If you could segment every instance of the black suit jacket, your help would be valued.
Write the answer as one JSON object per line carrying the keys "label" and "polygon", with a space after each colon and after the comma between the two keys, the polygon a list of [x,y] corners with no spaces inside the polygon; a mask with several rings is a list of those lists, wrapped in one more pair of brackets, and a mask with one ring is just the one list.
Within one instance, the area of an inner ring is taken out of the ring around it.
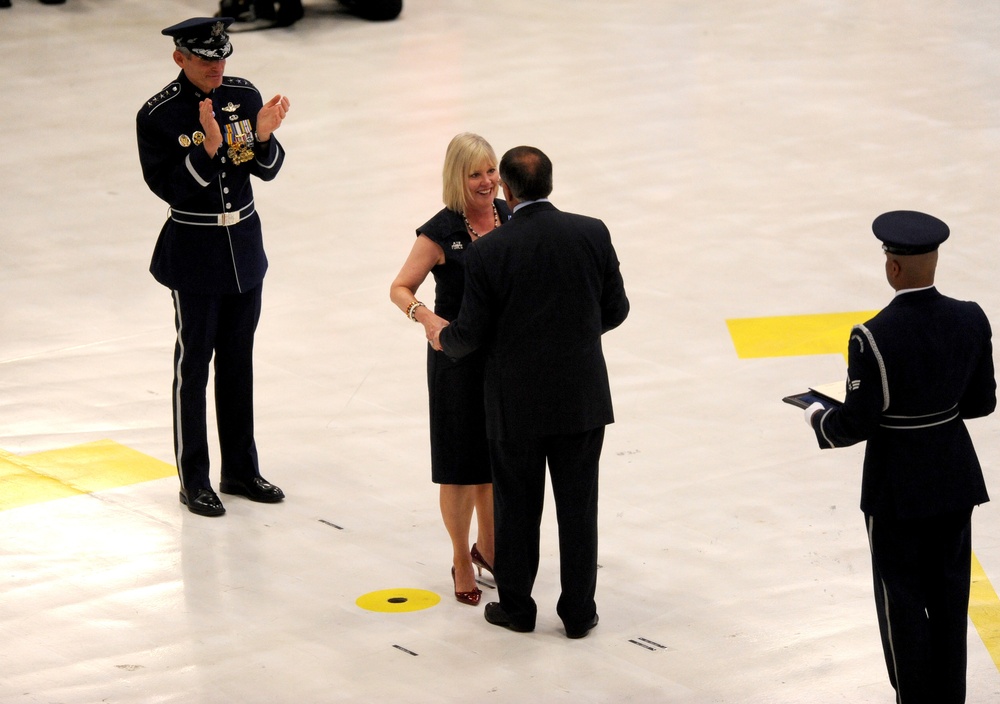
{"label": "black suit jacket", "polygon": [[486,347],[485,391],[488,435],[496,440],[576,433],[614,422],[607,370],[600,335],[624,322],[630,308],[608,228],[598,219],[561,212],[546,200],[520,208],[509,222],[473,243],[466,254],[466,288],[458,318],[440,333],[441,348],[452,357],[462,357],[478,347]]}
{"label": "black suit jacket", "polygon": [[989,500],[980,464],[963,419],[984,416],[996,409],[996,394],[990,324],[978,304],[950,299],[933,288],[899,294],[877,316],[851,330],[846,400],[842,407],[815,414],[812,421],[821,448],[845,446],[867,439],[862,485],[861,508],[866,514],[907,519],[967,509]]}

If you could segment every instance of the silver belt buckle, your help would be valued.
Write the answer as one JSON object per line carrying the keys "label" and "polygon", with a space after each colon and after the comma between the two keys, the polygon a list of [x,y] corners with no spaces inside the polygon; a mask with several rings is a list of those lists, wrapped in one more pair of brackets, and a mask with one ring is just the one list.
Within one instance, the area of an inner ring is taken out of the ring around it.
{"label": "silver belt buckle", "polygon": [[237,224],[241,218],[239,212],[226,212],[218,215],[218,226],[231,226]]}

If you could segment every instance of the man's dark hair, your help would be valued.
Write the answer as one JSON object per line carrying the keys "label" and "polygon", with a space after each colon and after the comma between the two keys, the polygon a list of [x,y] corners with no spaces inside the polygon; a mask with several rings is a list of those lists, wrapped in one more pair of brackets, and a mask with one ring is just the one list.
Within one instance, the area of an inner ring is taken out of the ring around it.
{"label": "man's dark hair", "polygon": [[552,190],[552,162],[540,149],[528,146],[520,146],[508,150],[502,158],[499,166],[501,178],[518,201],[531,201],[548,197]]}

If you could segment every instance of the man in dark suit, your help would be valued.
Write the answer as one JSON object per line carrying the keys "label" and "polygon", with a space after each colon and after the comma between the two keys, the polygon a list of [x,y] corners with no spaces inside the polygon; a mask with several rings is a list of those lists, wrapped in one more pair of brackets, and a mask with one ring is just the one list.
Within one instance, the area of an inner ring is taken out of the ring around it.
{"label": "man in dark suit", "polygon": [[521,632],[534,630],[537,608],[531,594],[539,563],[539,538],[547,461],[558,520],[562,592],[556,608],[570,638],[584,637],[598,622],[596,605],[598,467],[606,425],[613,422],[611,394],[601,342],[601,334],[622,324],[630,309],[608,228],[597,219],[561,212],[546,199],[552,188],[552,164],[546,155],[534,147],[517,147],[504,154],[499,167],[505,196],[514,213],[510,221],[471,245],[466,255],[466,286],[459,318],[430,336],[433,345],[456,359],[482,346],[487,350],[485,378],[486,415],[493,473],[496,534],[495,573],[500,601],[486,605],[485,616],[490,623]]}
{"label": "man in dark suit", "polygon": [[214,357],[216,406],[222,464],[220,491],[242,495],[256,502],[275,503],[285,498],[282,490],[260,477],[253,421],[253,342],[261,308],[262,283],[267,267],[260,221],[254,202],[250,176],[267,181],[275,178],[284,160],[284,151],[274,135],[289,109],[288,97],[277,95],[265,104],[258,90],[246,79],[224,76],[226,60],[233,50],[226,30],[232,18],[193,18],[161,31],[174,41],[173,62],[182,70],[176,79],[144,103],[137,116],[138,150],[143,176],[151,191],[171,206],[154,249],[150,270],[155,279],[172,290],[177,334],[174,357],[173,412],[175,454],[180,482],[180,501],[198,516],[220,516],[226,511],[210,484],[206,417],[206,393],[210,365]]}
{"label": "man in dark suit", "polygon": [[971,517],[973,507],[988,500],[983,474],[963,419],[989,415],[997,406],[990,324],[978,304],[945,297],[933,286],[939,246],[950,234],[947,225],[931,215],[909,211],[893,211],[880,216],[873,222],[874,235],[884,243],[886,277],[896,294],[888,306],[868,322],[854,327],[850,337],[846,400],[841,407],[827,408],[815,403],[805,411],[821,448],[843,447],[867,440],[860,505],[865,514],[871,551],[877,614],[890,681],[896,691],[896,702],[946,704],[966,701],[966,647],[971,556]]}

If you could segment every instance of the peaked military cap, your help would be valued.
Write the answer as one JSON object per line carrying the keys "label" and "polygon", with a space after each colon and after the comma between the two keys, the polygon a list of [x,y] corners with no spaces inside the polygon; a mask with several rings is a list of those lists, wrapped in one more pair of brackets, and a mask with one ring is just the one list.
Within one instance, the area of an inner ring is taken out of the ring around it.
{"label": "peaked military cap", "polygon": [[950,233],[948,226],[936,217],[919,212],[902,210],[887,212],[877,217],[872,224],[872,230],[876,237],[883,242],[883,250],[889,253],[901,255],[913,255],[929,253],[936,250],[948,237]]}
{"label": "peaked military cap", "polygon": [[221,60],[226,58],[234,52],[226,28],[236,20],[228,17],[216,18],[192,18],[162,30],[162,34],[173,38],[176,47],[188,50],[195,55],[207,60]]}

